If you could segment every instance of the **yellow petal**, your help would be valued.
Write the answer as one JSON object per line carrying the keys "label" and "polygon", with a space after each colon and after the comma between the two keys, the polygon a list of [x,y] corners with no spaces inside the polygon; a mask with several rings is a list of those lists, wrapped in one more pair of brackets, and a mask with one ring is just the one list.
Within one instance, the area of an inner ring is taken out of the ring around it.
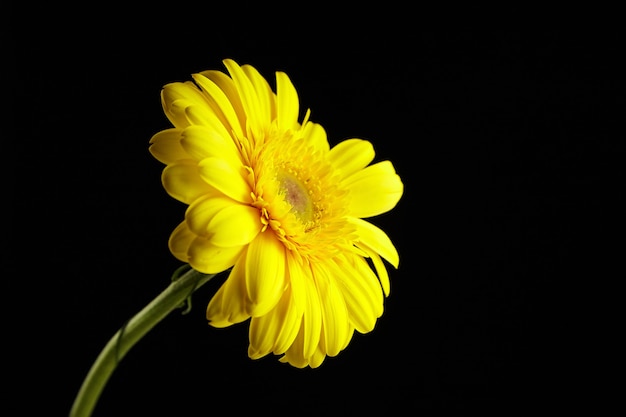
{"label": "yellow petal", "polygon": [[376,275],[364,258],[357,255],[349,255],[345,257],[353,258],[353,264],[355,267],[356,274],[350,278],[353,280],[358,277],[359,284],[366,288],[371,305],[372,311],[376,318],[380,317],[382,315],[384,308],[384,296],[380,282]]}
{"label": "yellow petal", "polygon": [[313,268],[315,281],[321,305],[323,329],[322,333],[323,339],[323,351],[330,356],[336,356],[343,348],[346,344],[346,338],[351,336],[347,310],[342,292],[337,286],[334,279],[331,278],[323,265],[318,265]]}
{"label": "yellow petal", "polygon": [[260,214],[258,209],[247,205],[237,204],[232,204],[219,211],[213,218],[208,226],[209,233],[212,233],[211,242],[218,246],[228,247],[233,246],[245,245],[254,240],[261,230],[263,226],[260,219]]}
{"label": "yellow petal", "polygon": [[174,101],[182,99],[194,104],[205,102],[199,89],[190,81],[186,81],[184,82],[174,82],[166,84],[163,88],[162,95],[166,105],[167,106],[171,105]]}
{"label": "yellow petal", "polygon": [[293,303],[298,315],[302,315],[307,302],[306,287],[304,281],[312,277],[304,271],[309,271],[308,265],[305,265],[305,261],[292,255],[291,251],[288,251],[286,257],[287,265],[286,263],[287,269],[286,273],[288,277],[289,284],[292,294]]}
{"label": "yellow petal", "polygon": [[348,333],[349,333],[345,341],[345,343],[343,347],[340,349],[342,350],[346,348],[351,340],[352,337],[354,333],[354,327],[351,322],[349,325],[349,329]]}
{"label": "yellow petal", "polygon": [[184,159],[189,159],[190,157],[181,146],[180,141],[182,130],[177,128],[171,128],[159,132],[152,136],[149,143],[150,143],[149,151],[157,160],[165,164],[169,164]]}
{"label": "yellow petal", "polygon": [[311,122],[307,122],[304,126],[302,131],[303,139],[307,141],[314,149],[323,152],[327,152],[330,148],[327,137],[326,132],[323,127],[319,124]]}
{"label": "yellow petal", "polygon": [[283,325],[281,331],[276,338],[273,352],[278,355],[286,352],[294,342],[302,324],[302,317],[306,300],[306,290],[304,282],[305,276],[302,269],[302,261],[297,259],[287,251],[287,269],[286,273],[289,284],[283,296],[284,300],[290,304],[282,306],[287,310],[283,312]]}
{"label": "yellow petal", "polygon": [[303,325],[300,330],[296,338],[290,347],[280,359],[280,362],[287,363],[297,368],[304,368],[308,366],[315,368],[320,366],[324,360],[326,356],[321,345],[318,345],[314,347],[310,355],[305,356],[304,349],[303,351],[305,336],[305,329]]}
{"label": "yellow petal", "polygon": [[214,295],[211,299],[207,307],[206,314],[207,319],[210,325],[217,328],[223,328],[232,325],[233,323],[229,321],[227,316],[224,312],[221,307],[223,303],[225,288],[225,284],[223,284]]}
{"label": "yellow petal", "polygon": [[206,71],[202,73],[193,75],[193,78],[203,90],[211,103],[210,104],[223,125],[228,126],[234,131],[237,137],[243,137],[244,133],[242,123],[245,119],[242,108],[239,115],[237,109],[241,107],[240,99],[236,93],[236,89],[231,79],[223,73],[219,71]]}
{"label": "yellow petal", "polygon": [[223,138],[229,138],[229,140],[233,141],[232,130],[228,124],[224,120],[219,113],[219,108],[217,111],[213,109],[208,105],[210,103],[204,103],[207,105],[194,105],[188,106],[185,110],[186,115],[192,126],[202,126],[214,132],[214,134]]}
{"label": "yellow petal", "polygon": [[349,260],[341,257],[334,259],[335,264],[330,263],[331,267],[331,271],[343,294],[349,317],[356,330],[362,333],[366,333],[370,331],[374,328],[377,318],[382,314],[383,308],[383,297],[381,287],[379,281],[369,267],[361,257],[357,256],[351,256]]}
{"label": "yellow petal", "polygon": [[277,239],[272,231],[269,230],[258,235],[249,245],[246,258],[245,271],[245,277],[248,296],[251,302],[248,312],[251,316],[256,317],[266,314],[276,305],[285,289],[285,268],[286,258],[284,245]]}
{"label": "yellow petal", "polygon": [[198,165],[199,173],[202,179],[219,191],[237,201],[244,203],[248,203],[251,199],[251,190],[245,179],[247,172],[242,165],[236,166],[230,165],[226,160],[216,157],[209,157],[201,161]]}
{"label": "yellow petal", "polygon": [[180,128],[188,127],[189,123],[185,114],[185,108],[194,104],[201,104],[205,102],[200,92],[192,82],[173,82],[165,85],[161,92],[161,101],[164,112],[170,121],[175,127]]}
{"label": "yellow petal", "polygon": [[264,121],[266,124],[269,118],[263,119],[263,110],[254,86],[239,65],[234,60],[226,59],[222,61],[227,68],[236,87],[243,107],[246,115],[247,125],[251,130],[254,137],[261,137],[263,131]]}
{"label": "yellow petal", "polygon": [[329,160],[333,167],[341,173],[341,177],[345,178],[364,168],[374,159],[375,153],[372,144],[368,141],[355,138],[342,141],[331,149],[328,155]]}
{"label": "yellow petal", "polygon": [[320,298],[311,273],[309,272],[308,276],[303,281],[305,285],[306,297],[306,301],[303,316],[303,323],[302,325],[304,333],[303,346],[303,354],[306,359],[312,356],[317,348],[320,338],[322,327],[322,310]]}
{"label": "yellow petal", "polygon": [[389,295],[390,289],[390,284],[388,274],[385,266],[380,258],[379,253],[386,260],[396,268],[398,268],[399,258],[397,250],[385,232],[376,226],[364,220],[356,218],[348,218],[348,222],[355,226],[358,239],[356,246],[365,252],[371,258],[382,286],[385,296]]}
{"label": "yellow petal", "polygon": [[190,125],[193,126],[203,126],[210,127],[214,129],[218,129],[221,134],[225,137],[230,137],[230,128],[223,124],[224,122],[216,112],[210,107],[209,103],[204,102],[200,105],[189,105],[185,107],[184,112]]}
{"label": "yellow petal", "polygon": [[217,197],[200,198],[189,206],[185,215],[189,228],[198,235],[210,240],[211,244],[223,247],[241,246],[250,243],[261,230],[262,226],[258,209],[247,205],[243,205],[225,196]]}
{"label": "yellow petal", "polygon": [[341,184],[350,190],[350,196],[349,209],[352,215],[356,217],[369,217],[378,215],[386,212],[392,209],[396,205],[403,193],[403,185],[398,175],[396,174],[392,164],[388,161],[383,161],[365,168],[346,178]]}
{"label": "yellow petal", "polygon": [[287,363],[297,368],[304,368],[308,366],[315,368],[319,367],[323,362],[326,356],[326,354],[321,346],[319,344],[310,356],[304,356],[303,348],[304,334],[303,328],[301,328],[296,339],[284,356],[280,358],[280,362]]}
{"label": "yellow petal", "polygon": [[[269,313],[260,317],[252,317],[249,328],[249,338],[250,342],[248,348],[248,356],[252,359],[258,359],[263,357],[270,353],[272,349],[276,335],[282,327],[282,322],[276,320],[273,313],[274,309]],[[281,307],[279,302],[277,309]]]}
{"label": "yellow petal", "polygon": [[320,366],[323,362],[326,357],[326,356],[325,352],[320,348],[322,347],[318,347],[311,357],[308,358],[309,366],[313,369],[314,369]]}
{"label": "yellow petal", "polygon": [[242,164],[240,154],[230,136],[223,136],[223,132],[217,131],[211,127],[197,125],[199,126],[191,126],[183,130],[180,139],[180,145],[188,155],[197,160],[202,160],[209,157],[218,157],[225,160],[232,166],[237,166]]}
{"label": "yellow petal", "polygon": [[283,354],[292,344],[300,328],[302,321],[302,313],[294,303],[292,287],[290,286],[285,292],[284,298],[289,301],[284,303],[278,303],[281,307],[280,314],[279,319],[282,323],[281,329],[275,339],[273,350],[274,354]]}
{"label": "yellow petal", "polygon": [[185,214],[185,218],[190,229],[197,235],[207,238],[211,236],[211,234],[208,229],[210,223],[218,212],[231,205],[240,204],[226,196],[213,197],[215,196],[207,196],[198,199],[191,204],[187,209]]}
{"label": "yellow petal", "polygon": [[277,119],[278,129],[281,131],[295,130],[298,126],[299,106],[299,101],[297,93],[292,83],[287,75],[283,72],[277,72],[276,75],[277,88],[276,92],[277,96]]}
{"label": "yellow petal", "polygon": [[188,250],[196,236],[189,228],[184,220],[172,232],[168,241],[168,245],[171,252],[176,258],[186,263],[189,262]]}
{"label": "yellow petal", "polygon": [[272,120],[272,113],[275,113],[275,96],[267,80],[259,73],[257,69],[250,65],[242,65],[241,67],[245,74],[252,84],[257,95],[259,103],[260,120],[269,125]]}
{"label": "yellow petal", "polygon": [[304,332],[304,328],[300,326],[300,329],[294,341],[289,348],[285,353],[279,360],[284,363],[288,363],[293,366],[299,368],[303,368],[309,365],[308,357],[306,359],[303,353]]}
{"label": "yellow petal", "polygon": [[[161,93],[161,102],[163,109],[164,113],[169,121],[177,128],[183,128],[189,125],[186,115],[184,110],[186,106],[173,106],[173,102],[167,98],[165,94],[167,90],[163,89]],[[182,101],[178,101],[179,105]],[[189,103],[185,101],[184,103]]]}
{"label": "yellow petal", "polygon": [[273,351],[276,354],[281,354],[285,352],[293,342],[300,328],[301,318],[293,304],[291,287],[288,287],[285,291],[274,309],[264,316],[252,318],[249,331],[250,344],[248,352],[249,356],[253,359],[257,359],[264,356]]}
{"label": "yellow petal", "polygon": [[162,184],[170,196],[186,204],[190,204],[198,198],[207,195],[215,195],[215,191],[204,181],[200,175],[196,161],[191,160],[181,160],[165,167],[162,173]]}
{"label": "yellow petal", "polygon": [[385,296],[388,296],[390,292],[390,282],[387,270],[380,256],[376,252],[366,245],[361,242],[357,244],[359,249],[365,252],[365,256],[368,256],[371,260],[373,264],[384,292]]}
{"label": "yellow petal", "polygon": [[373,224],[360,218],[348,217],[348,222],[354,226],[358,235],[358,240],[379,254],[396,268],[398,268],[399,260],[399,256],[395,247],[385,232]]}
{"label": "yellow petal", "polygon": [[216,293],[209,303],[206,315],[211,325],[215,327],[225,327],[235,323],[241,322],[251,317],[246,311],[246,305],[248,302],[245,281],[245,248],[239,260],[234,266],[229,276]]}
{"label": "yellow petal", "polygon": [[174,126],[182,129],[189,126],[191,123],[188,118],[187,113],[187,109],[191,106],[193,106],[193,103],[185,99],[178,99],[173,101],[165,112],[168,117]]}
{"label": "yellow petal", "polygon": [[189,263],[195,269],[203,273],[210,274],[217,274],[233,266],[237,260],[241,255],[244,246],[219,247],[213,244],[210,239],[196,236],[189,248]]}

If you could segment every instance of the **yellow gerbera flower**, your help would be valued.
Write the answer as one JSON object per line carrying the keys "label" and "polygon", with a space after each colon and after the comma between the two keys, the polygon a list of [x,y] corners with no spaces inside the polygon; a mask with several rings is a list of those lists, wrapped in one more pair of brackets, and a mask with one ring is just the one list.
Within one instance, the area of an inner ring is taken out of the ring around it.
{"label": "yellow gerbera flower", "polygon": [[389,294],[390,284],[383,258],[397,268],[398,254],[389,237],[379,228],[363,219],[386,212],[394,207],[403,193],[403,185],[389,160],[370,165],[375,155],[371,142],[359,139],[348,139],[331,148],[321,125],[309,121],[310,110],[299,123],[299,100],[295,89],[285,72],[276,72],[276,93],[254,67],[223,60],[229,74],[214,69],[193,75],[193,81],[165,84],[161,95],[164,112],[175,127],[155,134],[150,141],[152,155],[166,165],[162,177],[164,188],[173,197],[188,205],[184,220],[172,233],[168,246],[174,256],[201,272],[213,274],[232,268],[231,273],[207,306],[207,318],[212,326],[224,327],[250,319],[248,355],[254,359],[273,353],[296,367],[318,367],[327,355],[335,356],[347,346],[355,330],[362,333],[370,332],[383,311],[384,296]]}

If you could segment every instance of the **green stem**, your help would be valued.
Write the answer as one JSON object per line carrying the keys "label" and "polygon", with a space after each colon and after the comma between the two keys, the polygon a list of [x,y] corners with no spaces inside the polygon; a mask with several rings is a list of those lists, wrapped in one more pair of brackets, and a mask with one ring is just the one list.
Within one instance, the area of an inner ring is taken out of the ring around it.
{"label": "green stem", "polygon": [[215,276],[214,274],[204,274],[191,269],[176,279],[160,294],[116,332],[103,349],[92,366],[80,389],[70,412],[70,417],[86,417],[90,416],[108,380],[118,364],[125,355],[139,340],[172,311],[184,304],[191,294]]}

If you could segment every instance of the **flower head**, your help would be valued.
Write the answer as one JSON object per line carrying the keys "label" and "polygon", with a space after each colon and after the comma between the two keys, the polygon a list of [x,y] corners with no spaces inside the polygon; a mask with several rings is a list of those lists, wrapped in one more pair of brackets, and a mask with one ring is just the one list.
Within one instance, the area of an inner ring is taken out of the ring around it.
{"label": "flower head", "polygon": [[273,353],[296,367],[318,367],[326,356],[335,356],[348,345],[355,330],[362,333],[370,332],[383,311],[384,297],[389,294],[390,284],[384,260],[398,268],[398,254],[389,237],[379,228],[363,219],[389,211],[397,204],[403,192],[403,185],[389,160],[371,164],[375,155],[371,142],[360,139],[348,139],[330,148],[323,126],[309,121],[310,110],[299,123],[299,98],[286,73],[276,72],[276,93],[254,67],[224,59],[228,74],[213,69],[193,75],[193,81],[169,83],[162,90],[162,104],[166,115],[174,127],[155,134],[150,141],[152,155],[166,165],[162,177],[164,188],[173,197],[188,205],[184,221],[175,228],[169,240],[169,247],[174,256],[203,273],[218,273],[233,267],[229,275],[207,306],[207,318],[212,326],[224,327],[250,319],[248,354],[254,359]]}

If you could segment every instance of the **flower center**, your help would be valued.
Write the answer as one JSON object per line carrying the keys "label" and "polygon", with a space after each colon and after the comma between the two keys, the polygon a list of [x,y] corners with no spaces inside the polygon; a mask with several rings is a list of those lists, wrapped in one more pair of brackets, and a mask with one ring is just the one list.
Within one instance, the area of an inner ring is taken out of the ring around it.
{"label": "flower center", "polygon": [[314,207],[310,197],[309,192],[305,185],[294,175],[286,172],[281,172],[277,177],[280,189],[280,193],[285,201],[291,206],[291,212],[305,225],[313,221],[314,213]]}
{"label": "flower center", "polygon": [[270,228],[290,252],[301,258],[326,258],[346,249],[351,250],[355,238],[353,227],[346,222],[348,192],[339,185],[338,178],[322,152],[309,147],[305,140],[279,136],[258,149],[248,168],[250,176],[248,181],[253,185],[252,206],[259,209],[263,233]]}

